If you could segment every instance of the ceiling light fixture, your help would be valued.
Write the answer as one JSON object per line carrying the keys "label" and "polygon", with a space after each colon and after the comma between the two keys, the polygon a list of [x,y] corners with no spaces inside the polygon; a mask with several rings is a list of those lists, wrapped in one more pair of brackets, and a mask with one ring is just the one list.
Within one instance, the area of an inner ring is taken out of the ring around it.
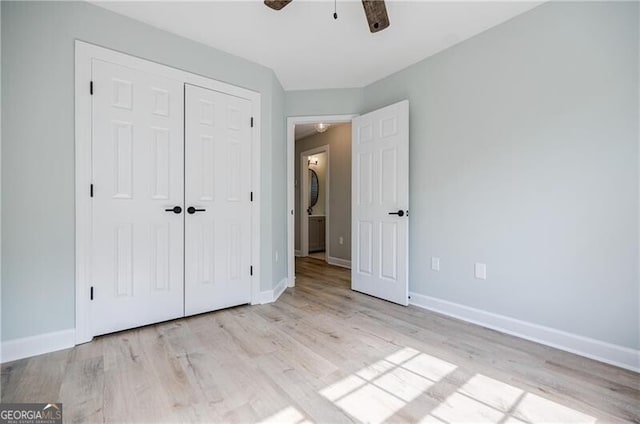
{"label": "ceiling light fixture", "polygon": [[328,129],[329,125],[330,124],[318,123],[315,126],[315,128],[318,133],[322,133],[326,131]]}

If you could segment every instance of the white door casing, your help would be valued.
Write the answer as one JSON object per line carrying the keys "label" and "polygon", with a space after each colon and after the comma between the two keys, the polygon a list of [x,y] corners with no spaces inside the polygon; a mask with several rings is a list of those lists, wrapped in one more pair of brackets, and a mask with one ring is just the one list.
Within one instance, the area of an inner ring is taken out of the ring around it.
{"label": "white door casing", "polygon": [[182,113],[183,95],[181,82],[104,61],[94,59],[92,64],[93,80],[98,88],[93,95],[93,152],[92,281],[93,293],[92,314],[93,334],[98,335],[183,316],[183,214],[164,211],[183,204],[183,126]]}
{"label": "white door casing", "polygon": [[[245,99],[191,85],[185,85],[185,205],[187,213],[185,217],[185,314],[190,315],[251,302],[251,141],[251,103]],[[190,207],[196,210],[192,214]]]}
{"label": "white door casing", "polygon": [[[105,193],[101,182],[95,181],[95,198],[90,196],[90,187],[94,182],[93,159],[115,157],[116,153],[125,159],[128,154],[136,155],[143,145],[151,146],[150,137],[144,142],[139,141],[140,133],[136,128],[139,122],[156,128],[173,130],[171,125],[160,124],[158,119],[166,118],[163,111],[168,107],[171,112],[178,106],[181,125],[179,131],[182,153],[171,151],[169,155],[170,173],[169,177],[170,193],[169,199],[155,198],[156,202],[173,206],[182,205],[183,211],[178,215],[162,210],[170,224],[170,234],[173,229],[175,220],[184,222],[185,210],[183,191],[174,202],[174,183],[184,189],[184,167],[180,165],[181,177],[176,177],[173,167],[174,161],[183,164],[184,144],[184,84],[194,85],[248,100],[253,124],[250,129],[251,152],[245,160],[250,163],[250,178],[253,195],[249,220],[243,224],[251,233],[250,257],[254,276],[251,280],[250,301],[255,304],[261,302],[260,289],[260,174],[261,126],[260,93],[84,42],[76,39],[75,46],[75,239],[75,265],[76,269],[75,290],[75,344],[89,342],[94,335],[114,330],[121,326],[113,324],[107,329],[94,328],[94,308],[105,291],[95,285],[101,277],[94,261],[100,248],[94,245],[96,235],[108,239],[109,235],[94,234],[94,210],[101,207],[100,196]],[[136,82],[135,72],[151,75],[148,83],[158,89],[154,100],[144,100],[134,83],[131,100],[135,106],[146,104],[147,110],[150,106],[153,117],[146,123],[134,110],[131,150],[127,150],[128,117],[119,116],[114,119],[124,124],[118,134],[111,134],[113,139],[118,135],[122,141],[117,152],[112,138],[112,149],[103,153],[93,149],[94,119],[98,119],[93,104],[95,96],[107,95],[111,97],[111,103],[118,103],[118,113],[126,112],[127,82]],[[120,281],[120,293],[141,293],[138,278],[146,272],[136,265],[141,261],[150,261],[151,252],[135,252],[141,245],[136,241],[130,251],[122,250],[120,261],[123,276],[135,271],[132,290],[126,291],[125,279]],[[126,172],[126,166],[121,171],[120,188],[125,187],[130,175],[134,200],[141,200],[139,186],[146,177],[149,185],[141,190],[156,194],[162,187],[161,183],[153,187],[149,175],[140,177],[143,168],[148,166],[157,154],[167,150],[162,148],[157,153],[151,154],[141,163],[133,162],[131,172]],[[100,61],[117,65],[120,83],[116,91],[109,85],[94,78],[94,61]],[[118,238],[125,241],[129,235],[129,229],[134,240],[162,241],[166,231],[151,239],[150,232],[145,233],[136,230],[138,215],[131,216],[127,213],[129,227],[120,228]],[[154,323],[173,315],[173,298],[169,307],[161,302],[141,307],[139,313],[141,317],[157,313]],[[174,87],[167,88],[162,85],[167,81],[179,82],[178,98],[173,97]],[[178,295],[180,306],[179,316],[184,316],[184,294]],[[148,265],[148,273],[159,273],[165,267]],[[118,201],[124,202],[129,192],[118,190]],[[104,262],[115,260],[116,256],[114,252],[106,252]],[[108,311],[115,320],[124,321],[117,310]],[[159,223],[162,217],[158,216],[149,221],[148,226]],[[156,138],[159,146],[167,146],[166,139]],[[159,169],[147,169],[152,175],[161,176]],[[136,322],[127,326],[143,325],[144,320],[136,318]],[[181,258],[180,272],[184,274],[184,262]],[[167,258],[166,249],[160,256]],[[169,273],[173,272],[176,267],[169,267]],[[173,237],[173,239],[183,240],[182,236]],[[111,190],[117,185],[113,179]],[[147,298],[158,295],[147,293]],[[173,149],[173,142],[171,137],[169,144]],[[112,238],[116,237],[114,229]]]}
{"label": "white door casing", "polygon": [[352,289],[403,305],[408,305],[408,271],[409,145],[409,102],[405,100],[353,119],[352,126]]}
{"label": "white door casing", "polygon": [[329,123],[348,123],[357,115],[351,114],[345,115],[328,115],[287,117],[287,124],[287,217],[288,215],[287,231],[288,287],[295,287],[295,217],[294,213],[295,209],[295,174],[294,170],[295,164],[295,125],[316,123],[320,122]]}

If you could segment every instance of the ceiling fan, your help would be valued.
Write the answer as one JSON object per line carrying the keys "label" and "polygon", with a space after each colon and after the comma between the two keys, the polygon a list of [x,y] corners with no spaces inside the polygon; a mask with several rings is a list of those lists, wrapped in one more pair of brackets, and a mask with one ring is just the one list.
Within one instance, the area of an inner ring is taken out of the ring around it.
{"label": "ceiling fan", "polygon": [[[388,27],[390,24],[384,0],[362,0],[363,6],[371,33],[375,33]],[[275,10],[280,10],[290,3],[293,0],[264,0],[265,5]],[[334,18],[337,18],[337,14],[334,12]]]}

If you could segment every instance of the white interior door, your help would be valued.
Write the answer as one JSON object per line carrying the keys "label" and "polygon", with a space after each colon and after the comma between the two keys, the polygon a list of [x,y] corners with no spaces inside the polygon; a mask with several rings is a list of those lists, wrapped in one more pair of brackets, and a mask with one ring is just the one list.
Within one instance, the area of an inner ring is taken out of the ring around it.
{"label": "white interior door", "polygon": [[408,251],[409,155],[409,104],[406,100],[352,119],[352,159],[352,289],[403,305],[408,305]]}
{"label": "white interior door", "polygon": [[185,314],[190,315],[251,302],[251,102],[245,99],[187,84],[185,90],[185,136],[185,204],[187,211],[185,218]]}
{"label": "white interior door", "polygon": [[92,63],[92,79],[94,86],[92,101],[92,174],[93,188],[92,211],[92,283],[93,299],[91,310],[92,334],[97,335],[117,331],[183,316],[183,225],[184,213],[174,213],[173,207],[183,208],[183,83],[130,68],[94,59]]}

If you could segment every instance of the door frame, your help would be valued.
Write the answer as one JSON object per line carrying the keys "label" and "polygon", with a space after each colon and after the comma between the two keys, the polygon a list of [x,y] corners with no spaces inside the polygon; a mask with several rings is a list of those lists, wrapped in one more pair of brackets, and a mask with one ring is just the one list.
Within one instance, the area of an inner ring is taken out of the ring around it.
{"label": "door frame", "polygon": [[251,112],[254,122],[251,134],[251,166],[252,172],[251,181],[253,196],[251,216],[251,260],[253,267],[253,275],[251,279],[251,304],[260,303],[260,229],[260,213],[261,205],[260,186],[261,94],[257,92],[150,61],[78,40],[75,40],[75,47],[75,231],[75,345],[88,342],[93,338],[90,309],[89,288],[91,283],[92,205],[90,194],[90,186],[92,182],[92,116],[90,87],[92,72],[92,60],[97,59],[133,68],[182,82],[246,99],[251,102]]}
{"label": "door frame", "polygon": [[325,253],[325,262],[330,256],[329,236],[330,220],[330,213],[329,209],[330,203],[330,145],[326,144],[300,153],[300,214],[300,252],[303,257],[309,255],[308,230],[309,215],[303,212],[307,210],[309,197],[308,188],[308,183],[309,173],[303,170],[309,170],[308,163],[305,168],[305,164],[309,156],[321,153],[325,153],[327,158],[327,162],[325,174]]}
{"label": "door frame", "polygon": [[295,125],[316,123],[320,122],[327,123],[350,123],[353,118],[359,116],[358,114],[343,114],[339,115],[292,116],[287,118],[287,214],[288,218],[287,231],[288,287],[295,287],[295,168]]}

